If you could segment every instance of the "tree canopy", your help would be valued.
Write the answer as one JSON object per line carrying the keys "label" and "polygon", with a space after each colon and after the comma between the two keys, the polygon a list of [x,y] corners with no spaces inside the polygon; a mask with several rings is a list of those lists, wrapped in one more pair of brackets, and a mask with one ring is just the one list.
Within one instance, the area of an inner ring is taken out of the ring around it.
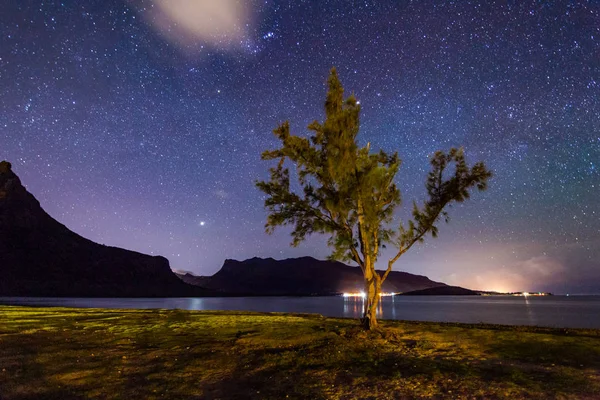
{"label": "tree canopy", "polygon": [[[316,233],[329,235],[328,243],[332,250],[330,258],[342,261],[354,261],[359,265],[364,275],[366,297],[363,320],[367,328],[376,328],[376,309],[382,284],[398,259],[416,243],[423,241],[428,234],[436,238],[438,232],[439,219],[448,220],[447,206],[454,202],[462,202],[469,198],[471,189],[485,190],[491,174],[482,161],[468,167],[462,149],[452,148],[448,152],[438,151],[430,158],[431,169],[426,180],[427,198],[422,204],[413,203],[412,218],[406,223],[393,224],[396,209],[401,205],[401,195],[395,181],[401,162],[397,152],[389,154],[382,150],[372,152],[369,144],[360,148],[356,139],[359,132],[360,104],[352,94],[344,100],[344,91],[336,71],[332,68],[328,81],[324,123],[314,121],[307,127],[313,134],[308,138],[291,134],[289,122],[282,123],[273,132],[282,144],[280,148],[263,152],[262,160],[278,160],[278,164],[270,169],[270,180],[256,182],[258,188],[266,194],[265,205],[268,212],[266,231],[272,233],[277,226],[292,225],[292,245],[297,246],[309,235]],[[382,275],[374,269],[382,248],[385,244],[395,246],[398,252],[387,262],[387,268]],[[289,164],[295,166],[300,191],[291,190]]]}

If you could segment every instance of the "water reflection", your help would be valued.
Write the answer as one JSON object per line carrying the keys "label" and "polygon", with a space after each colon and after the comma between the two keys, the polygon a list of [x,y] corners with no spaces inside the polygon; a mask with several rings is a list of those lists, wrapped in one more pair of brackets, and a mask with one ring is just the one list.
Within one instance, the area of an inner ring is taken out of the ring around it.
{"label": "water reflection", "polygon": [[202,310],[203,308],[203,303],[201,298],[192,298],[191,301],[191,309],[198,310]]}
{"label": "water reflection", "polygon": [[[600,296],[526,296],[391,296],[382,298],[378,307],[378,317],[405,320],[455,322],[550,326],[573,328],[600,328]],[[236,298],[34,298],[0,297],[0,304],[18,305],[80,307],[138,309],[153,309],[230,310],[270,312],[317,313],[325,316],[358,318],[362,316],[364,302],[362,298],[347,298],[339,297],[258,297]]]}
{"label": "water reflection", "polygon": [[364,305],[364,298],[360,297],[343,297],[344,303],[343,307],[344,311],[343,312],[344,316],[354,317],[357,318],[362,316]]}
{"label": "water reflection", "polygon": [[527,311],[528,321],[528,325],[536,325],[536,320],[534,311],[530,305],[530,302],[529,297],[526,293],[523,297],[525,302],[525,306]]}
{"label": "water reflection", "polygon": [[[363,316],[364,308],[364,304],[365,300],[364,297],[358,296],[343,296],[344,301],[343,310],[343,316],[348,317],[353,317],[358,318]],[[379,318],[383,318],[383,304],[385,298],[381,298],[378,304],[377,310],[377,314]],[[393,299],[393,295],[389,297]]]}

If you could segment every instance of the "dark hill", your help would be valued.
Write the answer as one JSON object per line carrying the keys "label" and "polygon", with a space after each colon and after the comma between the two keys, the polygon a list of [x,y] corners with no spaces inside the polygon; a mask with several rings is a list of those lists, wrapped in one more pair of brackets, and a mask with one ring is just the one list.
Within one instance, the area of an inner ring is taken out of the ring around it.
{"label": "dark hill", "polygon": [[411,296],[415,295],[434,295],[462,295],[460,296],[469,295],[480,295],[480,293],[475,291],[456,286],[440,286],[442,287],[437,287],[413,291],[402,293],[402,295],[407,295]]}
{"label": "dark hill", "polygon": [[[357,267],[352,267],[340,262],[317,260],[311,257],[303,257],[282,260],[255,258],[243,261],[225,260],[223,267],[211,277],[200,277],[189,274],[180,275],[180,278],[186,282],[230,294],[269,295],[324,295],[360,291],[363,287],[363,279],[361,270]],[[434,287],[444,286],[446,284],[432,281],[425,276],[415,275],[404,272],[392,271],[383,286],[383,290],[387,292],[402,292]]]}
{"label": "dark hill", "polygon": [[183,283],[170,269],[168,260],[159,256],[151,256],[119,248],[97,244],[76,234],[49,216],[41,207],[39,202],[23,187],[19,178],[12,170],[10,162],[2,161],[0,165],[0,296],[87,296],[126,297],[159,296],[186,296],[206,294],[206,290]]}

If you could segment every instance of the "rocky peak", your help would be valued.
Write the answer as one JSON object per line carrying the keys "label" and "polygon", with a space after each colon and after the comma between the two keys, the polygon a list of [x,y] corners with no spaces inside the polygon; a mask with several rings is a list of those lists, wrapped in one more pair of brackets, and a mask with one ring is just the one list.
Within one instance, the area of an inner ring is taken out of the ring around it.
{"label": "rocky peak", "polygon": [[0,199],[6,198],[12,192],[22,187],[20,180],[16,174],[12,170],[12,166],[10,162],[6,161],[0,161]]}
{"label": "rocky peak", "polygon": [[0,162],[0,174],[2,174],[13,171],[12,170],[12,166],[10,162],[4,160]]}

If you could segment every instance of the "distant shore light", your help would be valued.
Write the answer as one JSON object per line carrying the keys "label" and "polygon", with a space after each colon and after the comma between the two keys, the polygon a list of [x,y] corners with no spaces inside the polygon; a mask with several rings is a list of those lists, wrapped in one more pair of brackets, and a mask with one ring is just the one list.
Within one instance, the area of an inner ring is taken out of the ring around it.
{"label": "distant shore light", "polygon": [[[357,297],[366,298],[366,294],[363,292],[344,292],[342,296],[346,298],[351,297]],[[392,292],[383,292],[378,295],[382,297],[385,296],[395,296],[396,293]]]}

